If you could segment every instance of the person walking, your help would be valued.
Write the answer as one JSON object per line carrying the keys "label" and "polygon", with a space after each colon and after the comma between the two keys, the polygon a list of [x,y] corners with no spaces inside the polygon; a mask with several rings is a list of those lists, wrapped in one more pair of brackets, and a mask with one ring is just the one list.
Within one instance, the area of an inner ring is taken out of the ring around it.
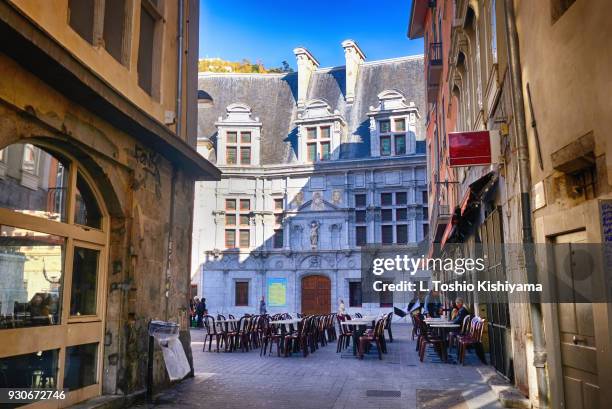
{"label": "person walking", "polygon": [[345,305],[343,299],[340,299],[339,302],[337,314],[340,316],[344,316],[346,312],[345,309]]}
{"label": "person walking", "polygon": [[197,323],[197,327],[199,328],[203,326],[203,317],[206,313],[207,311],[206,307],[205,298],[202,298],[196,306]]}
{"label": "person walking", "polygon": [[265,298],[266,297],[262,296],[260,301],[259,310],[260,315],[265,315],[267,312]]}

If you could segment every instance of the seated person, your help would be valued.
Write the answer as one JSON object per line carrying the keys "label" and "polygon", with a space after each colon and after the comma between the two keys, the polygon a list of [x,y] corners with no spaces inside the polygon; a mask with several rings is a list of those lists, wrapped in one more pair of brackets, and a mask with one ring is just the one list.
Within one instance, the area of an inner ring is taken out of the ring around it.
{"label": "seated person", "polygon": [[460,297],[455,298],[455,307],[451,313],[451,320],[453,324],[457,324],[462,325],[464,318],[470,313],[464,305],[464,300]]}

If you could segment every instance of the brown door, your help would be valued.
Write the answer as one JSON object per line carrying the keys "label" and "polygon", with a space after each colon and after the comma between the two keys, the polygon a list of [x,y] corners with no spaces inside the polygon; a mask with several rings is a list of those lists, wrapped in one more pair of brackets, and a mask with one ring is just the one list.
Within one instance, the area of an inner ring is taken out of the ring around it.
{"label": "brown door", "polygon": [[[599,383],[596,342],[594,331],[593,309],[591,303],[558,303],[558,317],[565,409],[584,409],[599,408]],[[577,264],[571,259],[575,252],[575,244],[586,242],[586,231],[581,231],[562,235],[555,237],[555,265],[557,269],[561,268],[571,274],[558,274],[564,278],[565,285],[561,288],[557,288],[557,292],[564,292],[563,301],[576,297],[576,292],[582,286],[591,285],[592,280],[583,278],[575,281],[572,265]]]}
{"label": "brown door", "polygon": [[302,304],[301,313],[307,315],[312,315],[327,314],[331,312],[331,286],[330,279],[324,276],[316,275],[313,275],[302,278]]}

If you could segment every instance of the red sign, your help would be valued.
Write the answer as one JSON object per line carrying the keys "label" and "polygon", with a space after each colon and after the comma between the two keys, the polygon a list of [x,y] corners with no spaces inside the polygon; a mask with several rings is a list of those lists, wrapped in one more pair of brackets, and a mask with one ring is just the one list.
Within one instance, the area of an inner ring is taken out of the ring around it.
{"label": "red sign", "polygon": [[448,134],[449,154],[450,167],[482,165],[487,165],[492,163],[491,146],[491,139],[489,131],[474,131],[470,132],[453,132]]}

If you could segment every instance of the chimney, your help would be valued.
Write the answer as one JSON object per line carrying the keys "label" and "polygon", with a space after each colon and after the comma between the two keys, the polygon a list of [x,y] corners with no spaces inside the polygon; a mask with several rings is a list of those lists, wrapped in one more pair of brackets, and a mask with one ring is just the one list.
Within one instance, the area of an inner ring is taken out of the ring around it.
{"label": "chimney", "polygon": [[346,78],[346,91],[345,98],[347,103],[351,103],[354,101],[357,78],[359,67],[362,62],[364,62],[366,57],[357,44],[352,40],[348,39],[342,42],[342,46],[345,52]]}
{"label": "chimney", "polygon": [[298,99],[297,103],[298,107],[302,107],[306,101],[308,88],[312,74],[319,65],[318,61],[312,56],[308,50],[302,47],[298,47],[293,50],[294,54],[296,55],[298,71]]}

